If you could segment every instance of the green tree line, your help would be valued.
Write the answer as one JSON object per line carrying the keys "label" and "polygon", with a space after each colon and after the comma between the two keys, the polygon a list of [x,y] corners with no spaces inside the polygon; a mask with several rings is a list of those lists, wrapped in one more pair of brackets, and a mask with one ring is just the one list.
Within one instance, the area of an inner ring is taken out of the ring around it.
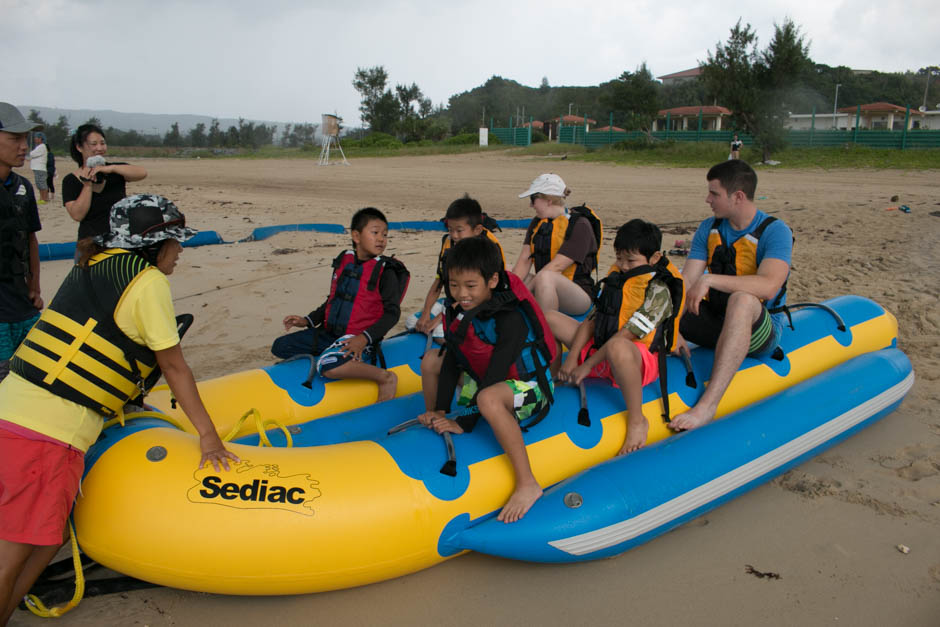
{"label": "green tree line", "polygon": [[[231,125],[226,129],[222,128],[218,119],[213,119],[208,127],[202,122],[185,133],[181,132],[177,122],[164,135],[143,133],[135,130],[124,130],[109,126],[105,129],[98,117],[92,117],[81,124],[93,124],[102,128],[109,144],[120,146],[158,146],[208,148],[243,148],[254,149],[274,143],[277,126],[251,122],[240,118],[237,125]],[[55,150],[68,152],[72,131],[67,118],[62,114],[54,124],[42,118],[38,110],[31,108],[28,119],[44,125],[48,145]],[[281,141],[286,146],[300,146],[314,143],[317,124],[287,124],[282,134]]]}

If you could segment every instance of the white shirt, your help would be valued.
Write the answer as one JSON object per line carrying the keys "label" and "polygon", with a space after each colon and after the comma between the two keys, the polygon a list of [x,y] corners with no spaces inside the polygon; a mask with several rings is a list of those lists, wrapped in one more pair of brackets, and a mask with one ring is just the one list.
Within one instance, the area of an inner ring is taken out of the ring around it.
{"label": "white shirt", "polygon": [[37,145],[29,154],[31,170],[35,171],[46,171],[47,149],[45,142]]}

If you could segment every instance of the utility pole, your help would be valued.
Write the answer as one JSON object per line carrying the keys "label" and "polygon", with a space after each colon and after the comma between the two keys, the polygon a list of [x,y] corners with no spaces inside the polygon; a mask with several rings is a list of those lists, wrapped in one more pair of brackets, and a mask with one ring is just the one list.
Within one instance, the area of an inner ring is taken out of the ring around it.
{"label": "utility pole", "polygon": [[934,67],[928,67],[926,70],[926,81],[923,101],[921,111],[926,111],[927,105],[926,106],[929,86],[930,78],[934,73],[938,69]]}
{"label": "utility pole", "polygon": [[835,94],[833,113],[833,117],[832,121],[834,130],[838,128],[836,119],[839,88],[841,87],[841,84],[836,83]]}

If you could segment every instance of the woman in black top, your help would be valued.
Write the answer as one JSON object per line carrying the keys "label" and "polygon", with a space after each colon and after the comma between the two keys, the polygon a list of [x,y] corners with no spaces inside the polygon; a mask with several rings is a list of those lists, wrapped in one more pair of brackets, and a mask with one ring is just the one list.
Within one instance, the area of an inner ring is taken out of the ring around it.
{"label": "woman in black top", "polygon": [[124,163],[106,163],[93,167],[87,167],[86,162],[89,158],[97,156],[103,158],[107,151],[107,145],[103,131],[96,125],[87,124],[79,126],[70,141],[70,153],[79,168],[62,179],[62,198],[69,215],[79,223],[78,239],[106,234],[109,230],[109,218],[111,206],[126,196],[125,183],[143,180],[147,175],[145,168]]}

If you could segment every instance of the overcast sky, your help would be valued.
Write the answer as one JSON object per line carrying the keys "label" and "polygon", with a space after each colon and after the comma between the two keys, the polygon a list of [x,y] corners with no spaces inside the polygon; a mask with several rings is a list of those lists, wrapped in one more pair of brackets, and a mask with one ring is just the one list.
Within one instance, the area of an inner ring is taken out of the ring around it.
{"label": "overcast sky", "polygon": [[740,18],[755,27],[762,49],[773,35],[773,24],[789,16],[803,29],[815,62],[883,71],[913,70],[940,63],[940,15],[936,2],[921,0],[787,2],[771,0],[756,3],[626,0],[591,0],[589,10],[570,0],[448,2],[444,0],[380,1],[250,0],[1,0],[6,61],[1,99],[24,105],[156,113],[188,113],[275,121],[318,122],[321,113],[338,113],[349,127],[359,124],[359,96],[350,84],[357,67],[385,66],[392,84],[415,82],[436,105],[497,75],[536,87],[544,75],[552,85],[596,85],[646,61],[655,76],[695,67]]}

